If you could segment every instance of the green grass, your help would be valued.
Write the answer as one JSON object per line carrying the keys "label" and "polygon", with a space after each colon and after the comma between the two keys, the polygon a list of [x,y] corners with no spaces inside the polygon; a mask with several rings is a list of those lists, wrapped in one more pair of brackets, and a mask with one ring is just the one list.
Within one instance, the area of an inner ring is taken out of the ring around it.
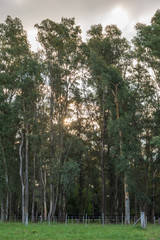
{"label": "green grass", "polygon": [[140,226],[131,227],[133,226],[117,225],[107,225],[103,226],[99,224],[91,224],[86,226],[81,224],[69,224],[65,226],[64,224],[54,224],[50,226],[44,223],[30,224],[26,227],[20,223],[0,223],[0,240],[26,240],[24,239],[33,240],[52,240],[50,239],[57,240],[160,240],[160,226],[156,225],[148,225],[144,231]]}

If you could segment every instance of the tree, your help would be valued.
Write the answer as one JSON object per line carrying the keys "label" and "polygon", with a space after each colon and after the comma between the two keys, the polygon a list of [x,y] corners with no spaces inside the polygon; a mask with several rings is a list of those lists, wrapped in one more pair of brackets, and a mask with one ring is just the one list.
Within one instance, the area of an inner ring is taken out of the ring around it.
{"label": "tree", "polygon": [[[63,210],[64,202],[63,197],[64,193],[60,183],[61,174],[59,172],[55,183],[54,179],[53,181],[55,172],[51,169],[55,169],[55,165],[58,169],[64,162],[64,140],[65,134],[64,123],[65,119],[69,116],[70,112],[69,107],[72,102],[73,104],[73,98],[74,94],[78,89],[77,87],[79,76],[78,70],[80,69],[81,57],[81,52],[80,48],[81,42],[80,31],[81,33],[80,27],[75,25],[75,19],[70,19],[62,18],[61,23],[56,23],[48,19],[43,21],[40,25],[35,25],[38,29],[38,38],[43,48],[44,52],[47,71],[47,78],[49,79],[50,93],[49,99],[50,107],[49,111],[50,117],[50,178],[50,215],[54,216],[56,208],[53,204],[59,196],[59,211]],[[64,217],[64,211],[59,213],[60,217]]]}
{"label": "tree", "polygon": [[[26,33],[23,29],[21,21],[17,18],[13,19],[8,16],[4,24],[0,24],[1,34],[1,78],[7,83],[4,89],[8,94],[10,106],[13,105],[17,112],[18,120],[18,130],[16,134],[20,133],[21,141],[19,150],[20,160],[20,174],[22,189],[22,221],[28,225],[28,177],[29,155],[29,135],[31,132],[32,120],[33,118],[37,100],[38,90],[39,83],[41,79],[37,60],[35,56],[30,51]],[[23,165],[23,159],[25,155],[25,168]],[[25,173],[23,173],[23,169],[25,169]]]}
{"label": "tree", "polygon": [[[124,162],[123,159],[127,156],[124,154],[123,143],[123,135],[122,122],[123,120],[123,125],[128,124],[123,116],[126,114],[126,109],[124,109],[124,104],[122,99],[127,97],[126,91],[129,95],[129,93],[125,85],[126,85],[122,76],[122,74],[125,78],[125,74],[127,65],[125,60],[127,55],[127,51],[129,50],[129,46],[127,42],[124,38],[121,38],[121,32],[116,26],[112,25],[106,27],[104,35],[103,36],[101,24],[96,26],[92,26],[90,31],[88,33],[90,37],[88,44],[90,51],[90,58],[89,60],[91,68],[91,72],[93,80],[92,85],[95,89],[99,111],[99,115],[100,123],[99,121],[100,133],[100,143],[102,178],[102,210],[105,215],[106,208],[105,204],[106,200],[105,198],[106,194],[105,185],[105,167],[104,156],[105,148],[109,148],[109,143],[107,139],[109,136],[107,137],[109,130],[109,123],[110,119],[116,120],[118,135],[118,139],[117,143],[119,146],[119,152],[122,166]],[[123,167],[124,179],[125,205],[125,215],[126,223],[130,223],[130,213],[128,185],[126,167]],[[129,164],[126,157],[125,166]],[[125,64],[121,65],[123,59]]]}
{"label": "tree", "polygon": [[[143,151],[143,156],[146,167],[146,182],[145,180],[146,189],[145,193],[146,197],[144,207],[147,213],[147,205],[151,205],[152,201],[152,218],[154,217],[155,207],[155,173],[157,172],[157,168],[155,162],[155,155],[153,147],[151,141],[155,133],[155,128],[157,128],[155,121],[155,116],[158,111],[159,107],[159,52],[158,54],[159,48],[159,35],[160,31],[159,24],[159,16],[160,14],[158,9],[151,21],[151,25],[147,25],[139,23],[136,26],[137,34],[133,41],[135,48],[135,56],[138,62],[139,69],[143,69],[143,78],[139,79],[139,84],[141,87],[141,96],[143,96],[143,100],[141,100],[143,103],[142,110],[144,115],[143,120],[143,132],[142,138],[145,143],[144,143],[142,147]],[[153,189],[152,190],[152,197],[149,197],[149,188]],[[144,77],[145,73],[145,79]]]}

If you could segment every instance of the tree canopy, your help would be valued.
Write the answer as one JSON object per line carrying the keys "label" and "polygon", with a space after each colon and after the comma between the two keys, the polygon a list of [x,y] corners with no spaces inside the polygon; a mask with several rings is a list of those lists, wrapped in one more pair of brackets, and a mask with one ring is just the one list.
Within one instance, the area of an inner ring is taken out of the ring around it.
{"label": "tree canopy", "polygon": [[94,216],[102,214],[116,216],[125,213],[125,223],[130,224],[130,216],[138,216],[140,211],[144,211],[153,220],[155,215],[160,215],[159,185],[160,181],[160,113],[159,102],[160,80],[160,12],[158,9],[149,25],[137,23],[135,27],[137,33],[131,42],[124,38],[120,29],[114,25],[104,27],[100,24],[91,26],[87,33],[87,41],[82,41],[80,26],[77,26],[74,18],[62,18],[60,23],[47,19],[34,26],[38,31],[37,38],[42,48],[35,53],[31,51],[27,36],[20,19],[8,16],[4,23],[0,23],[0,187],[1,221],[7,221],[19,217],[27,226],[28,220],[37,221],[40,216],[46,221],[48,216],[53,219],[57,216],[60,221],[64,220],[66,215],[79,216],[81,220],[85,214]]}

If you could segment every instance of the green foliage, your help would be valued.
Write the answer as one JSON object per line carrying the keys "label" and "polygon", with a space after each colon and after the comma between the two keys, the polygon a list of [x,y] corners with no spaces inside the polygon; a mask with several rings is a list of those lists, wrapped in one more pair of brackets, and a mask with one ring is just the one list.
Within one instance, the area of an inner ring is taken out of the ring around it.
{"label": "green foliage", "polygon": [[152,143],[154,145],[156,145],[154,146],[159,148],[160,146],[160,137],[159,136],[153,137],[151,144]]}
{"label": "green foliage", "polygon": [[63,190],[64,190],[66,195],[68,196],[72,193],[75,186],[76,180],[78,177],[80,170],[78,163],[72,160],[67,161],[69,162],[65,162],[62,168],[61,175],[62,173],[61,183],[63,186]]}
{"label": "green foliage", "polygon": [[[150,25],[138,23],[136,26],[137,34],[132,43],[132,51],[129,43],[122,35],[121,31],[114,25],[108,25],[104,30],[101,24],[91,26],[87,33],[87,42],[82,42],[80,26],[76,25],[74,18],[62,18],[60,23],[47,19],[36,25],[38,32],[38,39],[43,49],[36,53],[31,52],[27,37],[20,19],[8,16],[5,22],[0,24],[0,191],[1,203],[4,203],[5,213],[9,211],[11,215],[21,215],[21,189],[19,174],[19,165],[20,149],[23,164],[22,168],[23,178],[25,174],[25,159],[28,151],[29,167],[29,205],[30,211],[34,205],[34,214],[43,215],[45,201],[47,205],[47,211],[63,218],[68,209],[70,213],[74,211],[81,215],[85,213],[92,214],[104,211],[120,214],[124,211],[124,176],[127,176],[127,182],[131,205],[131,212],[135,213],[138,208],[147,210],[148,204],[148,215],[159,213],[159,200],[160,130],[159,90],[160,68],[160,11],[158,10],[153,17]],[[7,203],[6,199],[10,200],[10,206],[7,211]],[[53,202],[52,210],[48,206]]]}

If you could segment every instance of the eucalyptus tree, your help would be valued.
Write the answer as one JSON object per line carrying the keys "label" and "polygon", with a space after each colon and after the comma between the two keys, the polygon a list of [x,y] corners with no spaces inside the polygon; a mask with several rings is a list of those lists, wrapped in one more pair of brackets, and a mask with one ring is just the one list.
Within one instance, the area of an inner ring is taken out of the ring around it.
{"label": "eucalyptus tree", "polygon": [[[110,154],[107,157],[107,153],[110,153],[109,135],[114,130],[116,134],[114,137],[116,147],[118,147],[119,157],[116,158],[120,160],[121,171],[124,175],[125,209],[125,215],[126,223],[130,223],[130,206],[129,201],[128,180],[127,180],[129,161],[126,154],[124,145],[126,145],[125,138],[125,127],[122,127],[128,125],[131,120],[124,117],[129,112],[131,97],[125,82],[126,74],[126,70],[129,64],[128,51],[129,53],[129,45],[126,39],[121,37],[121,32],[115,25],[107,26],[104,33],[101,25],[94,25],[88,32],[90,37],[88,41],[89,53],[89,62],[91,74],[91,84],[95,92],[95,100],[97,107],[98,124],[100,129],[99,134],[101,162],[102,182],[102,211],[105,215],[106,209],[105,202],[106,204],[106,172],[105,172],[107,162],[105,159],[110,157]],[[126,99],[128,105],[126,108],[123,100]],[[114,123],[114,127],[111,123],[110,122]]]}
{"label": "eucalyptus tree", "polygon": [[148,67],[152,69],[154,79],[158,86],[159,86],[159,63],[160,57],[159,52],[160,44],[159,46],[160,26],[160,10],[157,10],[155,14],[152,18],[151,20],[151,24],[149,25],[139,23],[135,26],[137,33],[136,37],[133,40],[136,50],[137,48],[137,53],[141,61],[141,62],[145,63]]}
{"label": "eucalyptus tree", "polygon": [[[1,82],[2,82],[5,104],[8,105],[8,108],[13,107],[14,105],[13,101],[18,92],[18,88],[17,83],[18,79],[17,79],[20,69],[17,65],[18,60],[20,63],[20,55],[19,57],[20,51],[17,50],[22,50],[22,53],[26,51],[23,41],[21,45],[20,41],[23,40],[24,36],[21,30],[22,27],[20,22],[19,19],[12,20],[12,18],[8,16],[5,22],[6,23],[1,24],[0,26],[0,30],[1,50],[0,48],[1,54]],[[8,160],[5,160],[5,170],[6,180],[8,183],[8,175],[7,171],[6,162]],[[4,137],[2,132],[1,139],[1,143],[3,147],[3,145]],[[4,149],[3,151],[3,158],[6,159],[5,156],[6,154]],[[12,129],[12,122],[9,124],[11,124],[9,128],[7,129]],[[13,114],[9,114],[10,118],[11,120],[12,118]],[[8,194],[7,196],[7,203],[8,201]],[[18,49],[17,45],[18,43],[19,47]],[[14,112],[16,108],[14,106]],[[14,123],[14,118],[13,120],[13,125]],[[1,128],[4,129],[6,128]]]}
{"label": "eucalyptus tree", "polygon": [[[146,189],[146,195],[149,195],[149,185],[151,181],[152,197],[147,197],[149,205],[152,201],[152,217],[154,217],[155,205],[155,181],[157,170],[158,170],[156,162],[156,158],[155,149],[154,149],[151,141],[154,135],[156,136],[160,133],[156,129],[158,128],[157,123],[157,114],[159,111],[159,71],[160,61],[159,50],[160,44],[159,46],[160,28],[160,12],[158,9],[157,11],[151,20],[151,24],[149,25],[139,23],[136,25],[137,35],[133,40],[135,51],[135,57],[141,68],[146,69],[143,71],[147,72],[147,77],[143,77],[139,82],[140,86],[142,87],[141,94],[145,95],[145,98],[143,98],[143,110],[144,116],[143,129],[143,133],[142,138],[145,143],[143,147],[144,151],[143,157],[145,158],[145,162],[147,162],[147,166],[146,183],[145,181]],[[146,205],[148,204],[145,204],[145,209],[147,212]],[[152,181],[149,180],[152,179]]]}
{"label": "eucalyptus tree", "polygon": [[[136,124],[136,128],[138,132],[137,137],[137,143],[139,143],[139,151],[139,156],[135,162],[133,168],[133,174],[138,177],[134,178],[133,176],[132,189],[135,193],[135,212],[137,212],[138,204],[141,211],[147,212],[147,207],[150,201],[149,190],[150,186],[149,185],[150,179],[151,163],[153,160],[151,141],[153,135],[154,129],[154,110],[156,103],[156,96],[154,86],[154,82],[150,73],[149,69],[146,67],[147,63],[142,63],[141,59],[137,58],[136,64],[134,63],[132,67],[132,72],[130,80],[131,86],[133,90],[136,101],[136,109],[135,113]],[[134,54],[134,58],[135,60],[138,53]],[[140,180],[136,182],[136,178]]]}
{"label": "eucalyptus tree", "polygon": [[81,57],[81,39],[80,34],[81,32],[80,27],[75,25],[75,18],[70,19],[62,18],[60,23],[54,22],[48,19],[43,21],[40,25],[37,24],[36,26],[38,30],[38,40],[41,44],[43,49],[47,72],[46,73],[46,78],[48,82],[50,94],[49,98],[50,132],[50,199],[50,215],[54,216],[56,208],[57,199],[59,196],[59,209],[63,209],[65,196],[59,180],[61,176],[60,171],[57,176],[57,171],[63,164],[65,158],[63,156],[64,148],[64,144],[65,130],[64,125],[65,119],[69,116],[70,112],[69,108],[71,103],[74,105],[74,101],[73,99],[75,94],[78,90],[78,80],[80,79]]}
{"label": "eucalyptus tree", "polygon": [[[14,140],[15,142],[19,133],[19,139],[20,143],[19,147],[20,165],[20,176],[22,188],[22,221],[28,225],[28,179],[29,157],[29,135],[31,132],[32,125],[32,121],[36,107],[39,83],[41,78],[37,60],[36,56],[31,53],[29,44],[27,40],[27,35],[23,28],[21,21],[18,18],[12,19],[9,15],[5,21],[6,22],[0,25],[1,41],[1,78],[6,84],[3,91],[8,93],[8,99],[5,100],[9,102],[10,106],[14,106],[14,111],[16,111],[17,122],[16,135]],[[23,166],[24,162],[24,155],[25,157],[25,166]],[[12,114],[10,117],[12,118]]]}

